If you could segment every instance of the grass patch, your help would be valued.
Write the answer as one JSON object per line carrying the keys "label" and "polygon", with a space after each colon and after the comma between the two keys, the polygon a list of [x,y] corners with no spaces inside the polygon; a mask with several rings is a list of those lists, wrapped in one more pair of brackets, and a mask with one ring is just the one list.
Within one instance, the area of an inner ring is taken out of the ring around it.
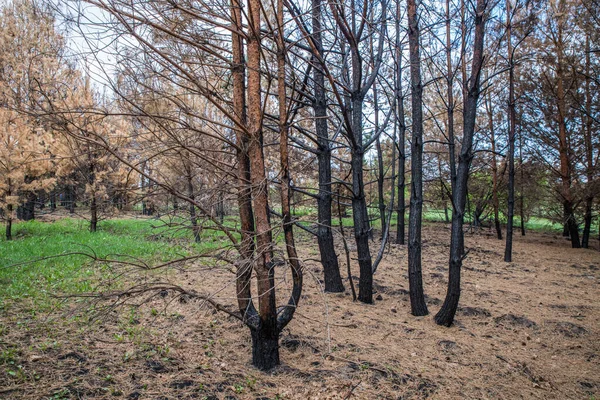
{"label": "grass patch", "polygon": [[[141,219],[119,219],[102,221],[96,234],[89,232],[87,223],[83,220],[66,218],[50,223],[31,221],[14,224],[14,240],[8,241],[1,239],[0,244],[0,307],[15,302],[24,303],[28,308],[39,311],[47,309],[55,304],[52,295],[66,293],[73,294],[91,291],[100,276],[105,277],[109,266],[104,263],[98,263],[83,255],[68,255],[68,253],[79,252],[96,255],[101,258],[120,259],[139,259],[151,265],[172,260],[195,253],[223,247],[222,237],[211,230],[205,230],[200,244],[192,243],[190,231],[174,230],[157,220]],[[52,258],[43,257],[61,256]]]}

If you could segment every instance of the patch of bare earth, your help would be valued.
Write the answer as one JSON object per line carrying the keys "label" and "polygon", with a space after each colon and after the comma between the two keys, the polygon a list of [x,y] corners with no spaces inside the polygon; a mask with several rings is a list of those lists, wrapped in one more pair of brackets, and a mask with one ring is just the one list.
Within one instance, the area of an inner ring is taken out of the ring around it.
{"label": "patch of bare earth", "polygon": [[[148,399],[459,399],[591,399],[600,394],[600,251],[570,248],[567,240],[547,234],[530,233],[525,237],[515,236],[514,263],[503,263],[503,243],[487,233],[467,234],[466,246],[470,251],[464,264],[461,306],[453,328],[438,327],[431,318],[443,301],[446,285],[449,230],[445,225],[437,224],[425,227],[423,249],[424,282],[431,316],[416,318],[409,314],[406,248],[392,244],[376,274],[377,299],[374,305],[353,303],[349,294],[324,294],[320,292],[320,269],[316,261],[307,261],[304,295],[295,318],[281,336],[281,368],[265,374],[250,367],[250,333],[236,319],[209,309],[199,301],[177,297],[172,291],[155,295],[136,311],[127,308],[109,313],[96,323],[54,318],[42,323],[39,315],[34,321],[12,309],[2,315],[3,334],[0,347],[14,358],[11,365],[6,360],[0,375],[0,399],[97,399],[101,398]],[[215,298],[235,309],[233,275],[225,270],[207,271],[190,270],[172,273],[171,280],[200,292],[215,293]],[[300,244],[301,256],[307,260],[318,257],[316,243],[307,239]],[[283,301],[288,282],[282,281],[278,290]],[[345,272],[344,257],[340,246],[340,263]]]}

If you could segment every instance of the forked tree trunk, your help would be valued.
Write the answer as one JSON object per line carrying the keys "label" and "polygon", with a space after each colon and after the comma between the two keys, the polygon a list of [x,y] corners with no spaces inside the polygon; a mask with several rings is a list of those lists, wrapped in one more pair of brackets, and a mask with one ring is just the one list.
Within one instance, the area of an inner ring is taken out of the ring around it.
{"label": "forked tree trunk", "polygon": [[344,288],[340,274],[338,258],[335,250],[332,229],[332,197],[331,148],[328,134],[327,111],[327,101],[325,91],[325,83],[323,70],[318,60],[322,59],[322,48],[321,0],[312,0],[312,39],[317,55],[313,57],[313,89],[314,93],[313,108],[315,116],[315,128],[318,146],[317,153],[319,189],[317,204],[318,219],[317,238],[324,274],[325,292],[343,292]]}
{"label": "forked tree trunk", "polygon": [[[280,364],[278,339],[281,331],[292,319],[301,293],[301,269],[292,267],[293,281],[294,285],[287,305],[279,313],[277,309],[275,292],[272,231],[269,216],[268,187],[262,143],[263,139],[260,62],[261,58],[261,0],[248,0],[248,30],[246,35],[248,42],[248,132],[249,136],[248,151],[250,162],[252,193],[252,200],[255,222],[256,253],[254,259],[254,271],[257,279],[258,315],[246,323],[252,331],[253,357],[253,365],[262,370],[269,370]],[[282,0],[278,4],[278,19],[282,36],[283,16]],[[293,246],[293,239],[290,244],[288,234],[286,241],[289,256]],[[280,88],[284,93],[279,100],[285,102],[285,84]],[[290,257],[290,262],[297,262],[297,256]],[[287,196],[287,210],[289,218],[289,196]]]}
{"label": "forked tree trunk", "polygon": [[[289,133],[288,108],[286,92],[286,50],[283,14],[283,0],[277,0],[277,27],[278,34],[277,38],[278,46],[277,58],[278,64],[278,97],[280,141],[280,164],[282,176],[281,197],[284,236],[286,247],[286,251],[293,281],[293,288],[288,304],[278,317],[277,326],[277,335],[285,325],[291,321],[301,296],[303,277],[302,267],[296,250],[291,212],[292,181],[289,164],[289,152],[288,137]],[[266,346],[270,347],[269,342],[265,340]]]}
{"label": "forked tree trunk", "polygon": [[[261,347],[265,340],[256,332],[259,322],[258,313],[252,301],[251,288],[251,280],[253,267],[254,239],[254,219],[251,200],[250,171],[250,163],[248,155],[248,136],[246,130],[247,125],[245,73],[243,36],[239,33],[243,31],[242,14],[242,0],[231,0],[231,15],[234,26],[232,30],[232,53],[233,111],[236,119],[235,124],[236,137],[237,177],[238,185],[237,198],[241,228],[241,241],[238,248],[240,256],[237,263],[236,278],[236,292],[239,309],[245,323],[250,327],[252,339],[252,361],[270,357],[261,357],[260,354],[264,352]],[[269,365],[274,364],[273,361],[260,364]]]}
{"label": "forked tree trunk", "polygon": [[369,244],[369,220],[364,187],[363,169],[364,155],[362,129],[363,107],[363,98],[355,95],[352,101],[352,114],[353,132],[355,143],[351,151],[352,181],[352,203],[354,231],[357,248],[359,268],[360,272],[359,283],[359,289],[358,300],[364,303],[373,303],[373,281],[372,262]]}
{"label": "forked tree trunk", "polygon": [[268,188],[262,144],[263,140],[261,82],[260,62],[261,58],[261,0],[248,0],[247,58],[248,72],[248,132],[249,136],[248,153],[250,164],[252,191],[252,200],[255,222],[256,253],[254,259],[254,269],[257,281],[257,292],[259,308],[257,325],[253,329],[253,365],[262,370],[267,370],[271,369],[279,364],[277,314],[274,285],[273,244],[271,226],[269,217]]}
{"label": "forked tree trunk", "polygon": [[445,300],[441,308],[434,318],[438,325],[451,326],[459,303],[461,286],[460,279],[462,263],[464,255],[464,234],[463,230],[464,216],[467,193],[467,187],[470,167],[473,156],[473,138],[475,129],[476,111],[479,94],[479,84],[483,61],[483,49],[487,0],[477,0],[475,15],[475,31],[471,75],[463,109],[463,138],[458,163],[456,187],[453,193],[453,207],[451,231],[451,238],[449,264],[449,275],[448,288]]}
{"label": "forked tree trunk", "polygon": [[[375,81],[382,62],[382,56],[384,44],[387,7],[387,0],[380,3],[382,11],[379,22],[380,26],[377,53],[375,63],[367,77],[363,80],[363,66],[360,43],[363,39],[364,29],[358,27],[356,21],[357,13],[350,13],[350,21],[346,21],[341,13],[341,7],[333,2],[328,2],[340,32],[342,43],[346,42],[349,46],[352,73],[350,85],[351,91],[344,105],[345,110],[351,109],[350,116],[344,113],[344,121],[348,139],[350,143],[352,176],[352,202],[354,229],[360,273],[358,300],[367,303],[373,303],[373,275],[372,262],[368,239],[372,233],[368,213],[364,188],[363,169],[363,164],[365,152],[365,143],[363,143],[363,109],[365,97]],[[343,80],[349,81],[347,77],[347,67],[344,62],[342,68]],[[367,18],[366,12],[361,18]],[[373,2],[365,6],[373,6]]]}
{"label": "forked tree trunk", "polygon": [[408,16],[408,28],[410,63],[411,79],[412,121],[411,168],[411,190],[408,235],[408,266],[411,307],[412,314],[416,316],[428,315],[428,311],[424,297],[421,264],[421,236],[423,196],[422,179],[423,126],[422,105],[422,87],[420,65],[420,47],[419,18],[416,0],[407,0]]}

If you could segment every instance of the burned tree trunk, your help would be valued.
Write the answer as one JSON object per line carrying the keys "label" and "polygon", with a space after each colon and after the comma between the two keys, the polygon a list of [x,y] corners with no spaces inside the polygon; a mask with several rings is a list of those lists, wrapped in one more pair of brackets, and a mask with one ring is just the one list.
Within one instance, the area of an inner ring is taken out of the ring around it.
{"label": "burned tree trunk", "polygon": [[411,309],[412,315],[421,316],[429,314],[427,308],[424,297],[421,266],[421,234],[423,197],[422,178],[423,126],[422,103],[422,87],[420,63],[420,35],[418,22],[419,18],[416,0],[407,0],[408,14],[408,27],[410,62],[411,80],[412,116],[411,172],[411,190],[408,235],[408,266]]}
{"label": "burned tree trunk", "polygon": [[24,221],[29,221],[35,219],[35,208],[36,194],[33,192],[27,192],[25,195],[25,202],[17,207],[17,218]]}
{"label": "burned tree trunk", "polygon": [[332,228],[332,197],[331,148],[328,134],[327,111],[327,104],[324,75],[322,68],[317,59],[321,59],[323,50],[322,42],[321,7],[321,0],[312,0],[312,40],[316,54],[313,58],[313,96],[313,107],[315,118],[315,129],[317,137],[317,151],[319,190],[317,201],[318,224],[317,231],[317,238],[324,274],[325,292],[343,292],[344,288],[340,274],[338,258],[335,252]]}
{"label": "burned tree trunk", "polygon": [[400,1],[396,1],[395,29],[396,33],[395,41],[396,75],[394,84],[397,108],[396,109],[396,116],[398,131],[398,176],[397,187],[398,195],[397,222],[396,243],[403,245],[405,244],[405,172],[405,164],[406,160],[405,147],[405,142],[406,126],[404,112],[404,98],[402,86],[402,49],[400,45]]}
{"label": "burned tree trunk", "polygon": [[[385,174],[384,169],[383,154],[379,134],[376,140],[376,145],[378,168],[377,178],[378,198],[378,206],[380,215],[382,238],[386,223],[385,211],[386,209],[384,194]],[[374,120],[374,130],[376,134],[379,132],[379,110],[377,86],[374,82],[373,87]]]}
{"label": "burned tree trunk", "polygon": [[511,23],[511,7],[510,0],[506,0],[507,24],[506,29],[508,58],[509,66],[509,88],[508,109],[509,113],[508,156],[508,168],[509,172],[508,179],[508,196],[507,229],[505,250],[504,259],[505,262],[512,262],[513,227],[515,187],[515,168],[514,164],[515,142],[515,110],[514,87],[514,57],[511,38]]}
{"label": "burned tree trunk", "polygon": [[525,226],[525,215],[524,192],[524,175],[523,152],[522,154],[523,148],[523,134],[521,130],[519,132],[519,155],[520,177],[520,188],[519,199],[520,223],[521,235],[524,236],[526,235]]}
{"label": "burned tree trunk", "polygon": [[261,5],[259,0],[248,0],[247,58],[248,72],[248,152],[251,173],[250,180],[252,187],[252,202],[255,220],[256,254],[254,258],[254,270],[256,274],[259,310],[256,325],[252,327],[253,349],[253,364],[258,368],[264,370],[271,369],[279,364],[277,313],[274,286],[273,246],[271,226],[269,217],[268,190],[265,168],[265,163],[262,144],[263,140],[260,60],[261,56]]}
{"label": "burned tree trunk", "polygon": [[[232,50],[233,112],[236,119],[235,124],[236,135],[237,179],[238,183],[237,198],[241,228],[241,242],[238,249],[241,258],[237,261],[236,280],[236,291],[238,306],[244,322],[250,327],[252,340],[252,359],[261,365],[269,366],[278,364],[278,345],[275,357],[273,350],[263,349],[262,344],[269,341],[260,337],[255,330],[258,325],[258,313],[252,301],[251,288],[251,282],[253,265],[254,241],[254,218],[251,200],[250,171],[250,161],[248,155],[248,137],[246,129],[247,124],[245,79],[246,71],[244,60],[244,46],[242,34],[237,32],[243,32],[242,15],[242,0],[231,0],[231,15],[234,26],[232,30]],[[263,357],[259,356],[266,351],[266,355]],[[260,362],[264,358],[267,362]]]}
{"label": "burned tree trunk", "polygon": [[12,230],[13,210],[13,206],[12,202],[13,200],[12,193],[12,189],[11,178],[7,178],[7,187],[6,194],[7,206],[5,214],[6,224],[5,231],[6,241],[12,240]]}
{"label": "burned tree trunk", "polygon": [[[194,238],[195,243],[200,243],[200,230],[198,224],[198,219],[196,213],[196,207],[193,203],[195,199],[195,192],[193,182],[193,177],[191,167],[190,165],[186,165],[187,196],[191,200],[192,200],[189,204],[189,211],[190,221]],[[217,213],[218,215],[218,208]]]}
{"label": "burned tree trunk", "polygon": [[[556,76],[557,80],[556,91],[558,113],[557,118],[559,133],[560,176],[562,184],[561,192],[564,214],[564,224],[565,228],[563,235],[567,233],[570,237],[573,248],[579,248],[580,246],[578,227],[575,219],[574,208],[574,203],[571,185],[572,185],[572,166],[566,118],[567,118],[567,111],[565,87],[564,52],[563,21],[559,21],[557,29],[557,33],[555,42],[557,55]],[[562,20],[564,15],[559,15],[558,18]]]}
{"label": "burned tree trunk", "polygon": [[406,208],[405,201],[406,203],[405,194],[405,165],[406,161],[405,144],[405,136],[406,128],[404,118],[403,96],[401,95],[399,99],[399,109],[398,113],[400,114],[398,122],[398,178],[397,189],[398,193],[397,224],[396,243],[403,245],[405,244],[405,216]]}
{"label": "burned tree trunk", "polygon": [[471,73],[466,97],[464,101],[463,112],[463,139],[458,160],[456,187],[452,194],[453,204],[449,266],[449,275],[448,288],[445,300],[441,308],[434,318],[438,325],[450,326],[453,322],[459,301],[461,288],[460,279],[462,263],[464,256],[464,236],[463,227],[469,172],[473,155],[473,139],[475,128],[477,103],[480,94],[479,85],[484,56],[483,51],[487,0],[477,0],[475,15],[475,32]]}
{"label": "burned tree trunk", "polygon": [[[452,48],[451,27],[450,0],[446,0],[446,59],[447,75],[446,79],[447,87],[447,131],[448,149],[450,173],[451,189],[452,193],[454,191],[456,180],[456,162],[455,158],[456,150],[456,143],[454,129],[454,112],[455,104],[453,87],[454,89],[454,73],[451,56]],[[464,63],[464,57],[463,55],[462,60]],[[464,47],[462,53],[464,55]],[[445,215],[447,215],[447,211],[445,211]]]}
{"label": "burned tree trunk", "polygon": [[499,216],[498,180],[498,169],[496,155],[496,145],[495,130],[493,116],[493,106],[491,100],[491,93],[489,93],[485,100],[488,116],[488,127],[490,135],[491,154],[492,184],[492,203],[494,214],[494,224],[498,240],[502,240],[502,231]]}
{"label": "burned tree trunk", "polygon": [[56,191],[54,190],[52,190],[50,194],[50,209],[53,211],[55,211],[57,206],[56,203]]}
{"label": "burned tree trunk", "polygon": [[98,216],[98,209],[97,202],[95,196],[93,196],[90,203],[90,231],[92,232],[96,232],[97,230]]}
{"label": "burned tree trunk", "polygon": [[7,214],[5,232],[6,240],[8,241],[12,240],[12,217],[13,207],[10,203],[7,207]]}
{"label": "burned tree trunk", "polygon": [[[354,92],[352,102],[352,133],[355,143],[352,148],[351,153],[352,179],[352,207],[353,213],[354,231],[357,248],[359,268],[360,269],[359,290],[358,300],[368,304],[373,302],[373,281],[372,262],[369,244],[369,219],[364,188],[363,168],[364,154],[362,131],[363,105],[363,97]],[[356,66],[353,68],[360,68]]]}
{"label": "burned tree trunk", "polygon": [[98,208],[96,196],[96,177],[94,169],[95,164],[93,155],[90,152],[90,158],[88,178],[89,182],[91,200],[90,198],[90,232],[97,232],[98,214]]}
{"label": "burned tree trunk", "polygon": [[[300,297],[302,285],[301,270],[292,265],[293,285],[292,293],[286,306],[279,310],[276,306],[272,233],[269,215],[268,185],[263,150],[263,115],[261,93],[261,2],[257,0],[248,0],[247,58],[248,72],[248,115],[247,126],[252,208],[255,218],[255,253],[252,261],[257,282],[258,313],[249,298],[241,298],[238,290],[238,303],[247,307],[241,312],[251,332],[253,352],[252,364],[262,370],[270,370],[279,364],[279,333],[292,319]],[[293,246],[293,237],[287,231],[286,244],[290,263],[298,263]],[[281,37],[283,34],[283,4],[280,0],[277,7]],[[289,172],[287,190],[283,195],[286,202],[287,213],[289,218]],[[280,101],[285,102],[285,84],[280,89]],[[242,275],[242,283],[251,275]],[[282,53],[284,46],[279,46]],[[236,15],[236,21],[241,22]],[[287,159],[284,166],[287,168]]]}

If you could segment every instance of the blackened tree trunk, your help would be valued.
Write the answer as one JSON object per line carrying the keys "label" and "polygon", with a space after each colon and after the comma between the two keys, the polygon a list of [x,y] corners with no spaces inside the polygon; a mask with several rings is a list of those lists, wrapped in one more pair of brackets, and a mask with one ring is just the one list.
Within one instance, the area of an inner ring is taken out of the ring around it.
{"label": "blackened tree trunk", "polygon": [[364,303],[373,303],[373,281],[372,262],[369,244],[369,234],[370,226],[364,186],[363,169],[364,155],[362,131],[363,105],[363,98],[355,93],[352,102],[352,127],[355,143],[351,151],[352,183],[352,202],[353,218],[355,239],[357,247],[358,259],[360,274],[358,300]]}
{"label": "blackened tree trunk", "polygon": [[91,216],[90,221],[90,231],[92,232],[96,232],[97,230],[98,216],[98,210],[97,203],[95,195],[93,195],[90,204],[90,212]]}
{"label": "blackened tree trunk", "polygon": [[95,157],[90,150],[89,156],[90,158],[89,167],[88,182],[91,188],[90,195],[91,196],[90,203],[90,232],[97,232],[98,214],[98,209],[96,195],[96,177],[94,169],[95,165]]}
{"label": "blackened tree trunk", "polygon": [[[569,143],[569,137],[566,120],[567,111],[565,87],[564,45],[564,14],[556,16],[559,20],[555,41],[557,56],[556,74],[557,82],[556,88],[557,106],[557,119],[559,132],[560,177],[562,182],[561,195],[563,204],[565,231],[570,237],[573,248],[579,248],[580,246],[578,227],[575,219],[574,208],[574,203],[571,185],[572,185],[572,166]],[[561,1],[561,5],[565,4]]]}
{"label": "blackened tree trunk", "polygon": [[475,12],[475,34],[474,38],[472,67],[467,92],[463,107],[463,139],[458,161],[456,188],[453,192],[453,207],[451,231],[451,238],[449,264],[449,277],[447,295],[441,308],[434,318],[438,325],[450,326],[453,322],[459,301],[461,288],[460,279],[462,263],[464,255],[464,236],[463,227],[469,172],[473,155],[473,139],[475,127],[477,103],[480,94],[479,85],[483,62],[483,50],[487,0],[477,0]]}
{"label": "blackened tree trunk", "polygon": [[[373,285],[373,273],[371,255],[368,242],[371,232],[364,188],[363,171],[363,163],[366,146],[363,140],[363,107],[365,97],[375,81],[383,60],[382,56],[384,45],[387,1],[383,0],[380,4],[381,12],[378,22],[365,20],[376,13],[365,12],[360,14],[351,12],[349,22],[342,6],[334,2],[328,2],[340,33],[342,43],[348,43],[352,70],[351,79],[347,79],[347,68],[344,60],[342,67],[343,80],[347,85],[345,89],[349,99],[343,104],[343,116],[346,136],[350,144],[352,177],[352,201],[354,229],[360,272],[358,300],[365,303],[372,303]],[[369,74],[363,79],[363,59],[360,44],[364,39],[365,26],[371,27],[379,24],[380,29],[369,29],[369,32],[379,32],[378,44],[374,63]],[[336,96],[341,105],[343,99],[336,90]],[[364,19],[359,25],[356,21],[357,17]],[[365,7],[374,7],[374,3],[365,4]],[[330,75],[330,83],[336,84]]]}
{"label": "blackened tree trunk", "polygon": [[26,192],[26,199],[24,203],[18,206],[17,211],[17,215],[18,219],[25,221],[35,220],[35,208],[36,194],[33,192]]}
{"label": "blackened tree trunk", "polygon": [[508,194],[507,229],[505,250],[504,259],[505,262],[512,262],[513,227],[515,187],[515,171],[514,164],[515,142],[515,111],[514,88],[514,57],[511,38],[511,28],[512,20],[510,0],[506,0],[506,9],[507,15],[506,24],[507,47],[509,67],[509,87],[508,110],[509,114],[508,155]]}
{"label": "blackened tree trunk", "polygon": [[8,214],[6,218],[6,228],[5,232],[6,240],[10,241],[11,239],[12,241],[12,218],[13,206],[14,205],[10,204],[7,207],[7,214]]}
{"label": "blackened tree trunk", "polygon": [[75,189],[72,185],[68,185],[66,189],[66,197],[67,199],[66,206],[68,209],[70,214],[73,214],[75,211],[75,197],[76,199],[75,193]]}
{"label": "blackened tree trunk", "polygon": [[404,117],[403,97],[402,95],[398,98],[399,104],[398,111],[399,115],[398,122],[398,181],[397,186],[398,196],[397,219],[396,243],[403,245],[405,244],[405,215],[406,211],[405,186],[405,165],[406,161],[405,144],[405,137],[406,129]]}
{"label": "blackened tree trunk", "polygon": [[498,240],[502,240],[502,232],[499,216],[498,178],[498,169],[496,155],[496,146],[495,129],[493,115],[493,105],[491,99],[491,93],[489,93],[485,100],[486,108],[488,115],[488,127],[490,135],[491,154],[492,182],[492,202],[494,214],[494,222],[496,233]]}
{"label": "blackened tree trunk", "polygon": [[593,197],[590,196],[586,198],[585,212],[584,221],[584,227],[582,237],[581,247],[585,248],[589,248],[589,240],[591,228],[592,216]]}
{"label": "blackened tree trunk", "polygon": [[402,61],[403,54],[400,39],[400,21],[401,17],[400,6],[400,1],[396,1],[395,30],[396,34],[395,39],[395,58],[396,74],[394,83],[397,108],[396,109],[397,114],[396,118],[398,130],[398,177],[397,186],[398,196],[397,221],[396,244],[405,245],[405,164],[406,160],[405,147],[405,142],[406,126],[404,112],[404,97],[402,83],[402,72],[403,68]]}
{"label": "blackened tree trunk", "polygon": [[422,103],[422,86],[420,66],[420,45],[419,18],[416,0],[407,0],[408,14],[408,28],[410,63],[411,81],[412,121],[411,166],[411,190],[408,235],[408,266],[411,307],[412,315],[421,316],[429,314],[427,308],[424,297],[421,266],[421,236],[423,196],[422,179],[423,126]]}
{"label": "blackened tree trunk", "polygon": [[280,364],[279,345],[279,332],[275,329],[268,328],[265,326],[261,326],[261,328],[251,329],[252,349],[252,362],[254,366],[261,370],[266,371],[270,370]]}
{"label": "blackened tree trunk", "polygon": [[[384,169],[383,154],[379,134],[376,140],[376,146],[378,166],[377,182],[378,194],[378,206],[380,215],[382,238],[386,223],[386,219],[385,212],[386,208],[384,194],[385,174]],[[373,94],[374,116],[374,131],[377,135],[379,131],[379,114],[378,93],[376,81],[373,85]]]}
{"label": "blackened tree trunk", "polygon": [[6,199],[10,199],[7,205],[5,218],[6,220],[6,228],[5,232],[6,240],[12,240],[12,230],[13,208],[13,204],[11,203],[12,199],[12,185],[11,178],[7,178],[7,182]]}
{"label": "blackened tree trunk", "polygon": [[37,203],[40,210],[43,210],[45,207],[46,199],[46,195],[45,191],[40,191],[38,195]]}
{"label": "blackened tree trunk", "polygon": [[520,193],[519,197],[520,219],[520,223],[521,235],[524,236],[526,235],[525,226],[525,215],[524,192],[524,187],[525,183],[524,178],[523,149],[523,134],[521,129],[519,132],[519,154],[520,176]]}
{"label": "blackened tree trunk", "polygon": [[[200,243],[200,232],[197,219],[196,210],[196,206],[192,203],[195,199],[195,192],[193,182],[193,176],[190,164],[186,164],[187,195],[188,198],[192,200],[189,204],[189,212],[193,235],[195,243]],[[217,207],[217,217],[220,210]]]}
{"label": "blackened tree trunk", "polygon": [[52,190],[50,194],[50,207],[52,211],[56,210],[57,205],[56,202],[56,191]]}
{"label": "blackened tree trunk", "polygon": [[286,247],[286,251],[293,281],[292,293],[286,307],[279,313],[277,324],[277,333],[281,332],[284,326],[292,319],[301,295],[303,279],[303,273],[301,264],[296,250],[291,210],[292,184],[289,163],[289,150],[288,137],[289,133],[288,108],[286,92],[286,50],[283,11],[283,0],[277,0],[277,37],[278,91],[280,146],[281,188],[281,198],[284,236]]}
{"label": "blackened tree trunk", "polygon": [[317,238],[324,274],[325,292],[343,292],[344,288],[340,274],[338,258],[335,252],[332,230],[332,198],[331,147],[328,134],[327,111],[327,104],[324,75],[322,68],[318,60],[322,59],[323,45],[322,47],[321,0],[312,0],[312,24],[313,30],[311,36],[316,54],[313,58],[313,92],[314,97],[313,106],[318,147],[317,151],[319,190],[317,201],[318,222],[317,233]]}
{"label": "blackened tree trunk", "polygon": [[[452,64],[452,46],[451,25],[450,0],[446,0],[446,56],[446,62],[447,74],[446,78],[447,88],[447,131],[448,149],[451,187],[451,192],[455,191],[454,190],[456,179],[456,162],[455,158],[456,150],[456,143],[454,129],[454,114],[455,104],[453,87],[454,89],[454,70]],[[464,55],[464,47],[461,52]],[[445,215],[447,216],[447,211],[445,211]],[[464,60],[464,56],[461,58]]]}

